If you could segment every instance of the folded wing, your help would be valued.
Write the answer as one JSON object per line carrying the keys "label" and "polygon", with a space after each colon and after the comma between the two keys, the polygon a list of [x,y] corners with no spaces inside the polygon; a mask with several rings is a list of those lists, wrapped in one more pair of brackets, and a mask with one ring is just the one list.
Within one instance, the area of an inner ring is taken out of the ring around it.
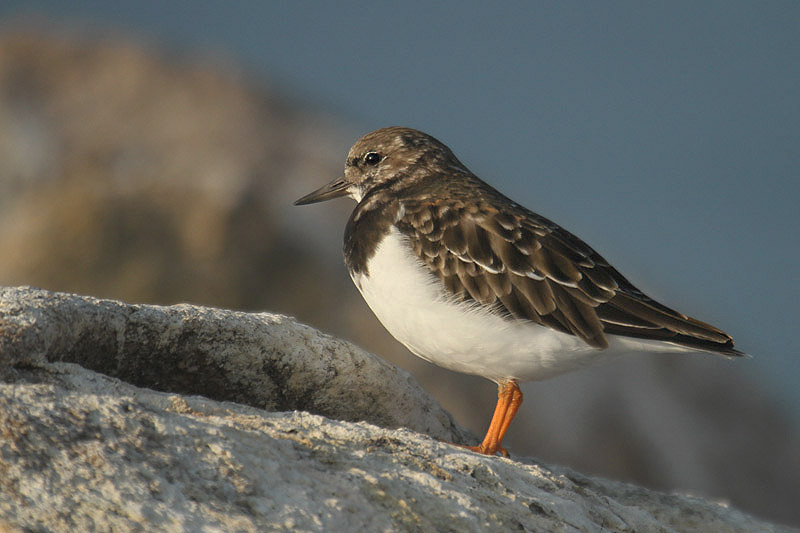
{"label": "folded wing", "polygon": [[449,292],[458,297],[496,306],[511,319],[527,320],[579,337],[592,346],[603,348],[608,346],[607,334],[666,341],[702,350],[732,355],[742,355],[734,347],[731,337],[714,327],[666,307],[643,294],[593,250],[578,238],[546,219],[517,206],[514,213],[501,212],[489,203],[421,201],[405,203],[403,222],[398,224],[399,229],[410,236],[417,255],[443,282]]}

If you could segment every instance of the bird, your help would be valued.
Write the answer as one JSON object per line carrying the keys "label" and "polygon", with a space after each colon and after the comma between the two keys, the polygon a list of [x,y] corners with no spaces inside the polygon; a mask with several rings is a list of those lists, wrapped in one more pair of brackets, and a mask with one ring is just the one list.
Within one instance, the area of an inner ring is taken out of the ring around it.
{"label": "bird", "polygon": [[347,154],[343,175],[297,200],[294,205],[305,205],[347,196],[358,202],[344,228],[344,261],[354,284],[385,329],[414,354],[440,367],[493,380],[498,386],[497,403],[485,437],[478,446],[463,446],[481,454],[510,456],[502,441],[523,400],[519,383],[546,379],[628,353],[666,353],[703,352],[732,357],[742,356],[729,335],[718,328],[674,310],[644,294],[588,244],[555,223],[508,198],[472,173],[444,143],[416,129],[395,126],[375,130],[358,139]]}

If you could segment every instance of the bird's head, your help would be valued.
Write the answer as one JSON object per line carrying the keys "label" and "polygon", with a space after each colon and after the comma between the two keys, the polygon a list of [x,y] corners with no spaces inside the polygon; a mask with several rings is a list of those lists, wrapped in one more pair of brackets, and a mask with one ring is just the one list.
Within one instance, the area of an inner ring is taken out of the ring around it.
{"label": "bird's head", "polygon": [[406,182],[424,174],[434,166],[453,166],[466,171],[448,147],[434,138],[420,131],[403,127],[387,127],[369,133],[360,138],[351,148],[346,158],[344,175],[296,201],[294,205],[305,205],[348,195],[359,203],[367,192],[379,187],[390,187],[401,179]]}

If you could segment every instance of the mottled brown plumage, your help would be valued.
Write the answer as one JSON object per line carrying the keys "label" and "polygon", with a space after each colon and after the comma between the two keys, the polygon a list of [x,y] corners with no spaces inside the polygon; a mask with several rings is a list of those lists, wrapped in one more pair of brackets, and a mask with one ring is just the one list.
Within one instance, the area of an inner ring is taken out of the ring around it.
{"label": "mottled brown plumage", "polygon": [[680,344],[736,355],[731,338],[719,329],[673,310],[653,300],[637,289],[602,257],[574,235],[509,200],[471,174],[461,172],[458,182],[443,180],[431,184],[437,199],[432,201],[427,192],[403,200],[404,216],[395,224],[409,239],[418,257],[440,278],[450,291],[465,299],[471,298],[485,305],[493,305],[513,319],[528,320],[579,336],[588,343],[599,348],[607,346],[605,332],[647,339],[667,340]]}

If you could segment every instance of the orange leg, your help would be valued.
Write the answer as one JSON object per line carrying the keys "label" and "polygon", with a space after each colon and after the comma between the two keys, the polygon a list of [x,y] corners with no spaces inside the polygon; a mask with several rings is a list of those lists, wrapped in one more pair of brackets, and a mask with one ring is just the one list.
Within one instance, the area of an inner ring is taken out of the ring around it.
{"label": "orange leg", "polygon": [[470,450],[489,455],[494,455],[498,453],[508,458],[508,451],[500,445],[508,429],[522,402],[523,395],[516,381],[512,380],[498,384],[498,398],[495,410],[489,428],[483,441],[479,446],[465,446]]}

